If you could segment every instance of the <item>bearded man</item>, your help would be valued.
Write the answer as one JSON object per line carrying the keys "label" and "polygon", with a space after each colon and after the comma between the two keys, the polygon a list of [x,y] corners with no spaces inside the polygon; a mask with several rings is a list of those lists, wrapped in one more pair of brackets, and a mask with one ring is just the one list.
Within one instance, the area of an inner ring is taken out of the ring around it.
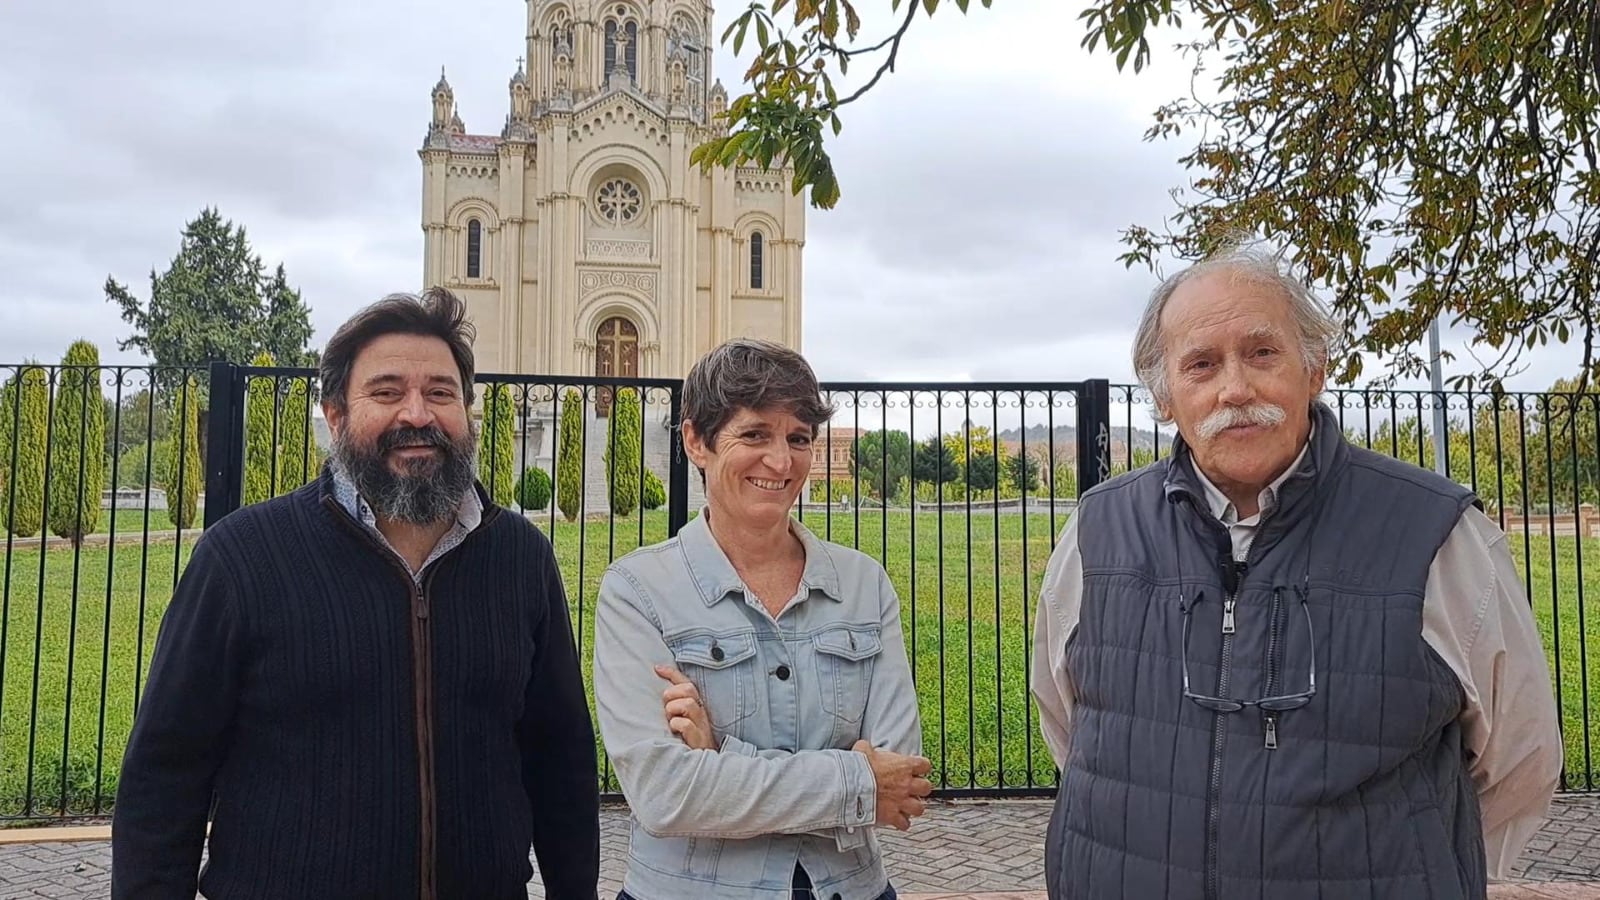
{"label": "bearded man", "polygon": [[1242,250],[1225,252],[1170,277],[1154,292],[1138,329],[1133,361],[1163,420],[1175,422],[1179,436],[1168,458],[1087,491],[1052,556],[1041,593],[1032,687],[1046,741],[1063,776],[1045,850],[1049,898],[1483,900],[1488,879],[1505,878],[1545,813],[1562,765],[1562,743],[1544,649],[1503,532],[1481,511],[1472,492],[1444,477],[1348,443],[1335,412],[1319,400],[1338,329],[1320,303],[1272,257]]}
{"label": "bearded man", "polygon": [[278,898],[526,898],[532,845],[548,897],[594,899],[598,880],[598,788],[594,737],[561,579],[548,540],[522,517],[499,508],[475,480],[472,329],[459,298],[436,288],[421,296],[393,295],[356,314],[328,342],[319,372],[333,455],[318,480],[290,494],[239,510],[205,531],[164,615],[145,692],[123,761],[113,820],[114,898]]}

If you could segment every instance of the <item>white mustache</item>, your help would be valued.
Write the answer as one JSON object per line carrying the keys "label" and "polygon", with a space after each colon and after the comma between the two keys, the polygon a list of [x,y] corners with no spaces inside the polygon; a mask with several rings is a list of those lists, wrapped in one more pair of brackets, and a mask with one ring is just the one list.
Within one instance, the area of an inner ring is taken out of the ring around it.
{"label": "white mustache", "polygon": [[1198,435],[1203,440],[1210,440],[1228,428],[1253,425],[1271,427],[1281,424],[1286,420],[1286,414],[1283,408],[1274,404],[1257,404],[1246,407],[1225,407],[1210,415],[1197,426]]}

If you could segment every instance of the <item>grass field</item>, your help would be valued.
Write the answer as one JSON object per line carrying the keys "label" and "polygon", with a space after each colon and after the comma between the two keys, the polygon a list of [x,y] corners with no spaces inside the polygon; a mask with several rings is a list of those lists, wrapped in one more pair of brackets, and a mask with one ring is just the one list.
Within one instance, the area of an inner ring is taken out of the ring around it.
{"label": "grass field", "polygon": [[[803,519],[819,534],[883,559],[901,597],[908,647],[916,672],[927,753],[937,782],[946,788],[1051,786],[1054,772],[1028,700],[1027,675],[1035,598],[1055,534],[1066,521],[1065,513],[987,516],[951,509],[943,514],[863,511],[860,515],[807,509]],[[194,536],[183,541],[63,550],[15,549],[0,562],[7,587],[0,609],[0,818],[104,813],[115,791],[116,773],[160,618]],[[1583,701],[1590,682],[1600,687],[1600,621],[1578,602],[1579,541],[1530,537],[1531,594],[1561,686],[1570,787],[1590,789],[1600,707],[1587,712]],[[640,518],[553,524],[553,540],[566,577],[575,623],[580,630],[587,679],[593,635],[593,597],[607,560],[666,536],[666,516],[658,510]],[[1600,541],[1586,540],[1581,547],[1583,596],[1600,598]],[[1524,553],[1521,535],[1512,537],[1515,554]],[[550,533],[552,522],[543,516],[534,521]]]}
{"label": "grass field", "polygon": [[[146,529],[147,519],[149,532],[171,531],[177,529],[165,509],[121,508],[116,510],[114,524],[111,509],[101,509],[90,534],[110,534],[114,525],[116,535],[120,538],[142,534]],[[57,537],[46,528],[42,535],[37,533],[28,537],[9,537],[14,548],[38,547],[41,537],[54,541]],[[6,533],[0,529],[0,553],[5,550]],[[0,491],[0,503],[4,503],[4,493]],[[201,517],[197,513],[196,521]]]}

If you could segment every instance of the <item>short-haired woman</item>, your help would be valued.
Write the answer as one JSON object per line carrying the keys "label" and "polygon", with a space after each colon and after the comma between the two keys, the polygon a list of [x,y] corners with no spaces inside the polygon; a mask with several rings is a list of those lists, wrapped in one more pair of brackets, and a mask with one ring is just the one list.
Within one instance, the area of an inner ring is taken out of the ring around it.
{"label": "short-haired woman", "polygon": [[898,599],[882,566],[863,553],[817,538],[788,514],[808,476],[817,428],[831,416],[811,368],[798,353],[767,341],[735,340],[716,348],[693,367],[683,387],[683,442],[705,483],[706,508],[672,539],[617,559],[601,579],[593,668],[599,725],[633,817],[628,870],[620,900],[801,900],[893,900],[874,827],[908,828],[931,789],[921,748],[918,705],[903,640]]}

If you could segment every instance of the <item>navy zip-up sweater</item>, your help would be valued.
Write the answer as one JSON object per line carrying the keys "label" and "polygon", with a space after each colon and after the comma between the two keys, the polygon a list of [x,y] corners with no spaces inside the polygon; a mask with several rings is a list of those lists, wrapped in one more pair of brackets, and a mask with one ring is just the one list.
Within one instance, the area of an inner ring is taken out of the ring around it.
{"label": "navy zip-up sweater", "polygon": [[493,900],[526,897],[530,843],[551,900],[596,898],[599,854],[596,748],[565,597],[549,541],[525,520],[485,501],[484,521],[460,545],[426,567],[420,587],[399,559],[338,505],[327,469],[319,480],[291,494],[239,510],[203,533],[163,618],[145,691],[123,762],[113,819],[113,898],[194,898],[208,813],[215,797],[207,865],[197,887],[209,898]]}

